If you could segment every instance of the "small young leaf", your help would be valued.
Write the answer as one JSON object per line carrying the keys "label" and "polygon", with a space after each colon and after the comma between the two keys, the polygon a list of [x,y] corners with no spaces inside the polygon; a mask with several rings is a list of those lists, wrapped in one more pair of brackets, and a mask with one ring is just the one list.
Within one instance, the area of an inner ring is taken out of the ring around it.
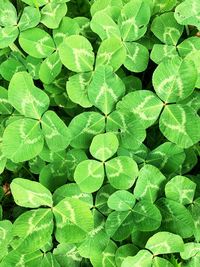
{"label": "small young leaf", "polygon": [[136,163],[132,158],[124,156],[119,156],[115,158],[110,160],[105,163],[106,173],[108,179],[110,183],[114,188],[119,189],[128,189],[132,187],[138,174],[138,168]]}
{"label": "small young leaf", "polygon": [[153,256],[149,251],[145,250],[141,250],[134,256],[129,256],[123,260],[121,267],[131,267],[129,266],[135,267],[139,266],[146,267],[150,267],[152,266],[152,262]]}
{"label": "small young leaf", "polygon": [[129,192],[125,190],[118,190],[111,195],[108,200],[108,204],[109,208],[110,208],[117,211],[124,211],[131,210],[133,207],[135,203],[135,199],[134,195]]}
{"label": "small young leaf", "polygon": [[95,136],[92,141],[90,148],[90,152],[93,157],[99,160],[104,162],[115,154],[117,150],[119,145],[118,140],[115,134],[111,133],[103,133],[105,134],[100,134]]}
{"label": "small young leaf", "polygon": [[104,178],[104,171],[103,164],[95,160],[85,160],[78,164],[78,165],[75,170],[74,175],[74,179],[77,184],[80,188],[82,192],[89,193],[95,192],[96,191],[102,186]]}

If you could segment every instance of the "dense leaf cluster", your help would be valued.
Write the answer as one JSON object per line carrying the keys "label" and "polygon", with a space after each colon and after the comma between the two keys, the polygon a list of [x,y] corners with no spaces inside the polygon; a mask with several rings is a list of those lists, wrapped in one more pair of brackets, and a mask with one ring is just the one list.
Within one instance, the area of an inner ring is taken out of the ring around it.
{"label": "dense leaf cluster", "polygon": [[200,174],[198,174],[198,157],[200,153],[200,120],[199,116],[200,102],[200,38],[198,37],[200,28],[200,0],[194,0],[43,0],[0,0],[0,186],[0,267],[24,266],[29,267],[69,267],[89,266],[100,267],[171,267],[175,266],[200,267]]}

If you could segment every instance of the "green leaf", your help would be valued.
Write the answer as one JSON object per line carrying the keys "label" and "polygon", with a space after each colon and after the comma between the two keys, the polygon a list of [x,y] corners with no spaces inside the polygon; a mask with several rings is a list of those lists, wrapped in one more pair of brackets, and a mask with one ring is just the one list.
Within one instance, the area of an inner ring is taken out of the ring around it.
{"label": "green leaf", "polygon": [[104,162],[115,154],[117,150],[119,145],[118,140],[115,134],[108,132],[110,133],[105,133],[96,135],[93,139],[90,148],[90,152],[93,157],[103,162]]}
{"label": "green leaf", "polygon": [[31,119],[20,119],[13,122],[7,126],[4,132],[3,137],[3,154],[8,158],[17,163],[32,159],[40,153],[43,147],[44,141],[40,127],[39,122]]}
{"label": "green leaf", "polygon": [[10,186],[13,197],[16,204],[23,207],[33,208],[37,208],[41,206],[47,206],[51,207],[53,203],[52,198],[52,196],[49,190],[44,187],[44,186],[37,182],[21,178],[15,178],[12,182]]}
{"label": "green leaf", "polygon": [[103,40],[113,37],[120,38],[120,32],[118,26],[110,16],[104,11],[97,11],[93,16],[90,25],[92,31],[99,35],[99,37]]}
{"label": "green leaf", "polygon": [[47,57],[42,63],[39,70],[39,77],[42,82],[46,84],[48,84],[52,83],[59,74],[60,73],[62,68],[62,64],[59,57],[58,52],[54,52],[54,53]]}
{"label": "green leaf", "polygon": [[42,6],[48,3],[48,0],[23,0],[21,1],[31,6],[41,7]]}
{"label": "green leaf", "polygon": [[0,49],[6,48],[7,47],[11,45],[12,45],[17,38],[19,33],[19,30],[18,30],[17,26],[7,26],[3,28],[1,26],[0,29]]}
{"label": "green leaf", "polygon": [[200,41],[200,39],[196,36],[191,36],[193,37],[189,37],[181,42],[177,47],[178,51],[180,55],[180,56],[184,58],[185,57],[189,54],[194,52],[199,51]]}
{"label": "green leaf", "polygon": [[178,54],[175,46],[171,45],[155,44],[154,45],[150,55],[151,60],[155,62],[156,64],[160,64],[163,61],[167,59],[168,60],[172,59],[173,58],[178,56]]}
{"label": "green leaf", "polygon": [[3,62],[0,66],[0,73],[5,80],[10,81],[15,73],[18,72],[22,71],[26,71],[26,69],[23,63],[18,60],[20,59],[9,57],[8,59]]}
{"label": "green leaf", "polygon": [[199,253],[200,253],[200,245],[199,243],[189,242],[190,243],[185,243],[184,245],[184,249],[185,250],[181,251],[180,255],[182,259],[187,260],[194,257]]}
{"label": "green leaf", "polygon": [[119,156],[115,158],[110,160],[105,163],[106,173],[108,179],[110,183],[114,188],[119,189],[128,189],[132,187],[135,181],[138,174],[138,168],[136,163],[132,158],[125,156]]}
{"label": "green leaf", "polygon": [[45,31],[39,28],[32,28],[34,29],[29,29],[20,33],[19,39],[19,43],[23,50],[28,54],[34,57],[39,58],[45,58],[47,57],[54,52],[55,48],[55,46],[53,40],[49,34]]}
{"label": "green leaf", "polygon": [[159,228],[161,224],[162,217],[160,212],[158,208],[153,204],[148,201],[144,200],[141,200],[134,206],[133,211],[133,223],[137,230],[142,231],[153,231]]}
{"label": "green leaf", "polygon": [[105,127],[105,117],[102,115],[96,112],[84,112],[80,114],[73,118],[69,125],[69,131],[70,129],[72,139],[70,145],[75,148],[81,148],[83,149],[88,148],[91,142],[93,137],[98,134],[103,132]]}
{"label": "green leaf", "polygon": [[136,202],[134,195],[129,192],[125,190],[119,190],[115,192],[108,198],[108,204],[109,208],[110,208],[117,211],[124,211],[131,210],[135,204],[135,200]]}
{"label": "green leaf", "polygon": [[157,94],[161,99],[167,103],[180,101],[184,99],[190,95],[194,90],[197,78],[197,72],[195,66],[191,60],[183,59],[178,57],[174,57],[174,58],[163,61],[155,70],[153,76],[153,85],[155,90]]}
{"label": "green leaf", "polygon": [[168,199],[164,198],[160,198],[156,203],[162,215],[162,222],[161,229],[165,231],[168,231],[179,235],[184,238],[188,238],[192,236],[193,234],[194,228],[194,224],[192,218],[192,217],[187,209],[181,204],[175,201]]}
{"label": "green leaf", "polygon": [[74,174],[74,179],[77,184],[80,188],[82,192],[89,193],[95,192],[96,191],[102,186],[104,178],[104,171],[103,164],[95,160],[87,160],[80,162],[76,168]]}
{"label": "green leaf", "polygon": [[151,165],[146,164],[140,169],[137,181],[134,190],[134,195],[138,200],[143,199],[149,201],[153,203],[157,198],[166,179],[164,175],[155,167]]}
{"label": "green leaf", "polygon": [[141,250],[136,254],[138,255],[132,256],[134,257],[130,256],[126,257],[122,263],[121,267],[135,267],[139,266],[146,267],[150,267],[152,266],[152,262],[153,256],[149,251],[145,250]]}
{"label": "green leaf", "polygon": [[113,71],[112,67],[108,66],[104,65],[106,66],[100,66],[96,68],[94,73],[92,77],[92,80],[88,88],[88,96],[91,103],[98,108],[106,115],[107,115],[114,109],[115,105],[124,94],[125,93],[125,89],[124,85],[122,81]]}
{"label": "green leaf", "polygon": [[146,248],[151,251],[154,255],[175,253],[182,252],[184,248],[184,244],[182,238],[178,235],[168,232],[159,232],[155,234],[149,239],[148,239],[147,243],[145,247]]}
{"label": "green leaf", "polygon": [[64,3],[57,3],[51,2],[53,3],[49,3],[42,8],[41,11],[41,23],[45,25],[48,28],[53,29],[58,28],[59,25],[63,17],[66,15],[67,11],[67,5]]}
{"label": "green leaf", "polygon": [[24,116],[36,119],[41,119],[42,114],[48,109],[49,103],[49,98],[44,91],[43,91],[35,86],[32,79],[31,75],[26,72],[19,72],[15,74],[14,75],[10,82],[8,92],[8,99],[10,103],[14,108]]}
{"label": "green leaf", "polygon": [[129,93],[117,104],[117,109],[124,112],[131,112],[141,121],[145,128],[147,128],[153,124],[157,119],[163,107],[163,104],[157,96],[152,92],[148,90],[140,90]]}
{"label": "green leaf", "polygon": [[93,49],[91,44],[85,37],[78,35],[71,35],[73,36],[66,37],[62,43],[59,47],[59,53],[61,61],[64,65],[66,67],[70,70],[76,72],[82,72],[93,71],[94,57]]}
{"label": "green leaf", "polygon": [[176,7],[174,15],[178,23],[182,25],[193,25],[200,29],[199,14],[200,16],[200,4],[198,0],[194,0],[191,4],[191,1],[189,0],[185,0]]}
{"label": "green leaf", "polygon": [[151,30],[158,39],[164,43],[170,45],[176,45],[179,39],[183,32],[183,26],[177,23],[176,19],[174,17],[174,12],[168,12],[155,17],[151,25]]}
{"label": "green leaf", "polygon": [[53,229],[53,214],[50,209],[38,209],[34,210],[31,210],[24,213],[19,216],[16,220],[13,225],[13,233],[14,237],[15,237],[11,243],[11,245],[13,248],[18,250],[22,253],[29,253],[38,250],[48,242],[51,238],[52,233]]}
{"label": "green leaf", "polygon": [[66,149],[70,143],[71,139],[70,131],[63,121],[59,118],[57,114],[53,111],[48,110],[42,117],[41,123],[42,125],[42,130],[43,134],[48,146],[52,151],[57,152]]}
{"label": "green leaf", "polygon": [[75,103],[76,103],[85,108],[91,107],[92,105],[88,97],[88,87],[91,81],[92,76],[92,72],[88,72],[86,73],[79,73],[69,77],[69,78],[66,84],[66,87],[69,98]]}
{"label": "green leaf", "polygon": [[165,174],[169,174],[174,173],[179,170],[179,169],[182,165],[186,157],[183,149],[177,146],[177,145],[170,142],[165,142],[153,150],[149,152],[149,153],[146,159],[146,163],[149,164],[153,165],[156,167]]}
{"label": "green leaf", "polygon": [[56,257],[50,252],[46,252],[48,253],[44,254],[42,260],[40,264],[42,264],[39,266],[44,267],[48,266],[53,267],[60,267],[60,265],[56,259]]}
{"label": "green leaf", "polygon": [[87,203],[77,199],[65,198],[60,202],[53,208],[53,212],[55,216],[56,224],[56,228],[55,235],[58,242],[63,243],[77,243],[81,242],[85,239],[87,235],[93,228],[93,219],[92,214]]}
{"label": "green leaf", "polygon": [[155,257],[153,258],[152,267],[174,267],[174,265],[169,261],[163,258],[157,257]]}
{"label": "green leaf", "polygon": [[198,116],[193,110],[192,108],[182,105],[176,105],[172,105],[166,106],[162,114],[161,115],[159,125],[161,131],[166,138],[170,141],[175,143],[179,146],[183,148],[187,148],[190,147],[196,143],[200,140],[200,120]]}
{"label": "green leaf", "polygon": [[24,8],[23,12],[18,24],[19,26],[20,31],[24,31],[28,29],[36,27],[39,24],[41,16],[40,13],[39,9],[33,7],[29,7],[29,6]]}
{"label": "green leaf", "polygon": [[11,114],[12,112],[12,107],[9,102],[8,99],[8,92],[5,88],[0,86],[0,112],[1,116],[3,114]]}
{"label": "green leaf", "polygon": [[195,87],[200,88],[200,77],[199,79],[200,73],[200,51],[194,51],[196,52],[192,52],[188,54],[185,58],[187,60],[188,60],[192,61],[196,68],[197,72],[197,78],[196,82]]}
{"label": "green leaf", "polygon": [[149,57],[149,53],[146,47],[138,43],[134,42],[125,42],[125,46],[127,51],[126,59],[125,60],[124,65],[129,71],[136,72],[142,72],[147,68]]}
{"label": "green leaf", "polygon": [[3,26],[12,26],[17,24],[17,13],[15,7],[10,1],[6,0],[1,0],[0,5],[0,25]]}
{"label": "green leaf", "polygon": [[149,23],[150,17],[150,9],[149,5],[146,1],[140,0],[134,0],[136,1],[131,1],[129,2],[125,5],[124,6],[121,11],[121,14],[118,21],[121,34],[123,40],[126,41],[134,41],[140,39],[145,33],[147,29],[147,24]]}
{"label": "green leaf", "polygon": [[174,177],[166,184],[165,189],[165,194],[167,198],[171,199],[180,203],[184,205],[189,204],[190,204],[193,202],[196,186],[197,185],[188,178],[183,176],[178,175]]}
{"label": "green leaf", "polygon": [[126,50],[122,41],[118,38],[114,37],[110,37],[110,38],[104,40],[101,44],[98,50],[96,60],[96,67],[104,65],[108,65],[112,67],[113,67],[113,71],[115,71],[119,69],[122,64],[124,64],[124,62],[126,58]]}

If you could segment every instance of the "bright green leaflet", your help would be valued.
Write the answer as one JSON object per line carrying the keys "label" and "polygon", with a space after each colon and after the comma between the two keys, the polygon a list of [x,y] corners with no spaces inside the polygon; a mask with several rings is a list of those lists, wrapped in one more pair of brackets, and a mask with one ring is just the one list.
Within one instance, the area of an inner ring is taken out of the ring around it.
{"label": "bright green leaflet", "polygon": [[163,104],[160,100],[153,92],[146,90],[141,90],[133,92],[132,92],[126,95],[117,105],[117,109],[124,112],[132,112],[143,124],[145,128],[147,128],[153,124],[157,119],[160,113],[163,106]]}
{"label": "bright green leaflet", "polygon": [[108,204],[109,208],[110,208],[117,211],[125,211],[130,210],[132,209],[134,205],[136,200],[135,199],[134,195],[129,192],[125,190],[119,190],[115,192],[108,198]]}
{"label": "bright green leaflet", "polygon": [[106,65],[104,66],[100,66],[96,68],[94,73],[92,77],[92,80],[88,88],[88,96],[91,103],[98,108],[106,115],[107,115],[114,109],[115,105],[123,95],[124,95],[125,91],[124,85],[122,81],[113,71],[112,67]]}
{"label": "bright green leaflet", "polygon": [[11,105],[24,116],[36,119],[40,119],[43,113],[48,109],[49,103],[49,99],[47,95],[40,89],[36,87],[35,86],[32,79],[31,75],[26,72],[17,72],[12,78],[9,85],[8,94],[8,99]]}
{"label": "bright green leaflet", "polygon": [[196,254],[200,252],[200,245],[199,243],[189,242],[190,243],[185,243],[184,245],[184,249],[180,254],[181,258],[185,260],[187,260],[193,257],[195,257]]}
{"label": "bright green leaflet", "polygon": [[149,21],[150,17],[150,9],[149,5],[146,1],[140,0],[132,0],[124,6],[121,12],[121,14],[118,21],[121,34],[123,40],[126,41],[134,41],[140,39],[145,33],[147,29],[147,25]]}
{"label": "bright green leaflet", "polygon": [[92,76],[92,72],[88,72],[86,73],[79,73],[69,77],[69,78],[66,84],[66,87],[69,98],[75,103],[76,103],[85,108],[91,107],[92,105],[88,97],[88,87],[91,81]]}
{"label": "bright green leaflet", "polygon": [[168,232],[159,232],[155,234],[148,240],[146,245],[145,248],[149,249],[154,255],[165,254],[175,253],[182,252],[184,248],[184,244],[182,238],[178,235]]}
{"label": "bright green leaflet", "polygon": [[199,118],[193,110],[192,108],[182,105],[168,105],[170,106],[166,106],[160,118],[159,125],[161,131],[166,138],[170,141],[175,143],[179,146],[183,148],[187,148],[193,145],[199,141],[200,139],[200,120]]}
{"label": "bright green leaflet", "polygon": [[16,59],[10,57],[0,65],[0,73],[5,80],[10,81],[15,73],[18,72],[22,71],[26,71],[25,65],[21,63],[21,62]]}
{"label": "bright green leaflet", "polygon": [[53,111],[48,110],[42,117],[41,123],[42,125],[42,130],[43,134],[48,146],[51,150],[55,152],[63,150],[70,144],[71,138],[70,132],[66,125],[65,124],[57,115],[54,111]]}
{"label": "bright green leaflet", "polygon": [[41,23],[42,23],[47,27],[51,29],[59,28],[58,27],[63,17],[66,15],[67,11],[67,7],[65,3],[55,3],[51,2],[53,3],[49,3],[42,8],[41,11]]}
{"label": "bright green leaflet", "polygon": [[152,266],[152,262],[153,256],[149,251],[145,250],[140,250],[136,255],[132,257],[133,256],[128,256],[122,263],[121,267],[127,267],[131,266],[134,267],[141,266],[146,267],[150,267]]}
{"label": "bright green leaflet", "polygon": [[15,162],[22,162],[33,158],[38,155],[41,151],[43,147],[44,141],[41,131],[40,126],[38,121],[31,119],[20,119],[18,120],[13,122],[7,126],[4,132],[3,139],[3,155]]}
{"label": "bright green leaflet", "polygon": [[186,177],[178,175],[178,176],[173,177],[166,185],[165,188],[165,194],[167,198],[171,199],[180,203],[184,205],[189,204],[191,204],[193,201],[194,196],[196,187],[196,184]]}
{"label": "bright green leaflet", "polygon": [[167,59],[171,59],[177,56],[178,56],[178,54],[175,46],[171,45],[155,44],[154,45],[150,55],[151,60],[153,60],[156,64],[160,64],[163,60]]}
{"label": "bright green leaflet", "polygon": [[164,183],[166,179],[164,175],[155,167],[151,165],[146,164],[145,166],[140,169],[138,177],[134,190],[134,195],[138,200],[143,199],[147,200],[153,203],[157,198]]}
{"label": "bright green leaflet", "polygon": [[11,222],[7,220],[1,220],[0,223],[0,247],[1,251],[0,260],[8,253],[8,245],[9,243],[12,239],[13,238],[12,233],[12,228],[13,226]]}
{"label": "bright green leaflet", "polygon": [[179,39],[182,34],[183,30],[183,26],[182,26],[179,24],[177,22],[174,17],[174,13],[172,12],[168,12],[170,13],[165,13],[161,15],[156,17],[153,21],[151,26],[151,30],[158,39],[160,40],[164,43],[170,45],[176,45]]}
{"label": "bright green leaflet", "polygon": [[92,18],[90,25],[93,32],[97,33],[102,40],[103,40],[107,39],[111,37],[115,37],[120,38],[120,32],[118,26],[108,14],[104,11],[98,11],[100,12],[96,12]]}
{"label": "bright green leaflet", "polygon": [[104,180],[104,171],[103,164],[95,160],[85,160],[78,164],[74,174],[74,179],[77,184],[83,192],[90,193],[97,191],[102,185]]}
{"label": "bright green leaflet", "polygon": [[119,69],[124,62],[126,57],[126,50],[122,41],[118,38],[114,37],[109,37],[111,38],[106,39],[102,42],[101,43],[97,53],[96,62],[96,67],[104,65],[110,65],[112,68],[113,66],[113,71],[115,71]]}
{"label": "bright green leaflet", "polygon": [[200,16],[200,4],[198,0],[196,0],[192,1],[192,4],[189,0],[185,0],[176,7],[174,15],[178,23],[182,25],[193,25],[200,29],[199,14]]}
{"label": "bright green leaflet", "polygon": [[117,150],[119,145],[118,140],[115,134],[111,133],[103,133],[105,134],[100,134],[95,136],[92,141],[90,148],[90,152],[93,157],[99,160],[104,162],[115,154]]}
{"label": "bright green leaflet", "polygon": [[58,242],[63,243],[77,243],[83,241],[88,233],[93,229],[93,221],[92,214],[87,203],[77,199],[65,198],[53,208],[53,212],[55,216],[56,224],[56,230],[55,235]]}
{"label": "bright green leaflet", "polygon": [[16,40],[19,33],[18,28],[15,26],[8,26],[4,27],[5,28],[0,27],[0,49],[5,48],[9,46]]}
{"label": "bright green leaflet", "polygon": [[124,156],[119,156],[110,160],[105,163],[106,174],[109,181],[112,186],[117,189],[128,189],[132,187],[138,174],[138,168],[136,163],[132,158]]}
{"label": "bright green leaflet", "polygon": [[3,26],[9,26],[16,25],[17,23],[17,14],[16,10],[14,6],[10,1],[6,0],[1,0],[0,5],[0,25]]}
{"label": "bright green leaflet", "polygon": [[186,59],[182,59],[178,57],[174,57],[174,58],[163,61],[155,70],[153,76],[153,85],[157,95],[166,103],[175,102],[182,100],[189,96],[193,91],[195,87],[197,76],[197,72],[195,66],[192,61]]}
{"label": "bright green leaflet", "polygon": [[194,200],[192,204],[188,207],[189,211],[192,216],[194,224],[194,230],[193,228],[194,233],[195,241],[198,242],[200,241],[200,231],[199,227],[200,213],[200,199],[198,196],[198,198]]}
{"label": "bright green leaflet", "polygon": [[13,235],[18,237],[11,242],[12,247],[16,249],[16,248],[21,252],[26,253],[33,252],[39,249],[43,246],[51,239],[51,235],[53,230],[53,215],[50,209],[38,209],[34,210],[31,210],[24,213],[20,215],[14,223],[13,226]]}
{"label": "bright green leaflet", "polygon": [[76,72],[82,72],[93,71],[94,57],[93,49],[90,43],[85,37],[77,35],[71,35],[73,36],[66,37],[63,42],[59,47],[59,53],[61,61],[69,70]]}
{"label": "bright green leaflet", "polygon": [[44,186],[37,182],[21,178],[16,178],[12,181],[11,186],[11,191],[13,195],[15,201],[17,205],[25,207],[34,208],[36,208],[42,206],[47,206],[51,207],[53,202],[52,201],[52,196],[49,190],[44,187]]}
{"label": "bright green leaflet", "polygon": [[38,9],[33,7],[25,7],[21,17],[19,21],[19,27],[20,31],[24,31],[28,29],[33,28],[39,24],[41,17],[41,15]]}
{"label": "bright green leaflet", "polygon": [[20,45],[25,52],[30,55],[37,58],[45,58],[51,54],[52,54],[55,49],[55,46],[53,40],[49,34],[45,31],[41,29],[37,28],[32,28],[34,29],[29,29],[25,31],[22,32],[19,37],[19,41]]}
{"label": "bright green leaflet", "polygon": [[125,67],[129,70],[133,72],[142,72],[147,68],[149,57],[149,53],[146,47],[138,43],[134,42],[125,42],[124,44],[126,48],[127,52],[126,58],[124,64]]}

